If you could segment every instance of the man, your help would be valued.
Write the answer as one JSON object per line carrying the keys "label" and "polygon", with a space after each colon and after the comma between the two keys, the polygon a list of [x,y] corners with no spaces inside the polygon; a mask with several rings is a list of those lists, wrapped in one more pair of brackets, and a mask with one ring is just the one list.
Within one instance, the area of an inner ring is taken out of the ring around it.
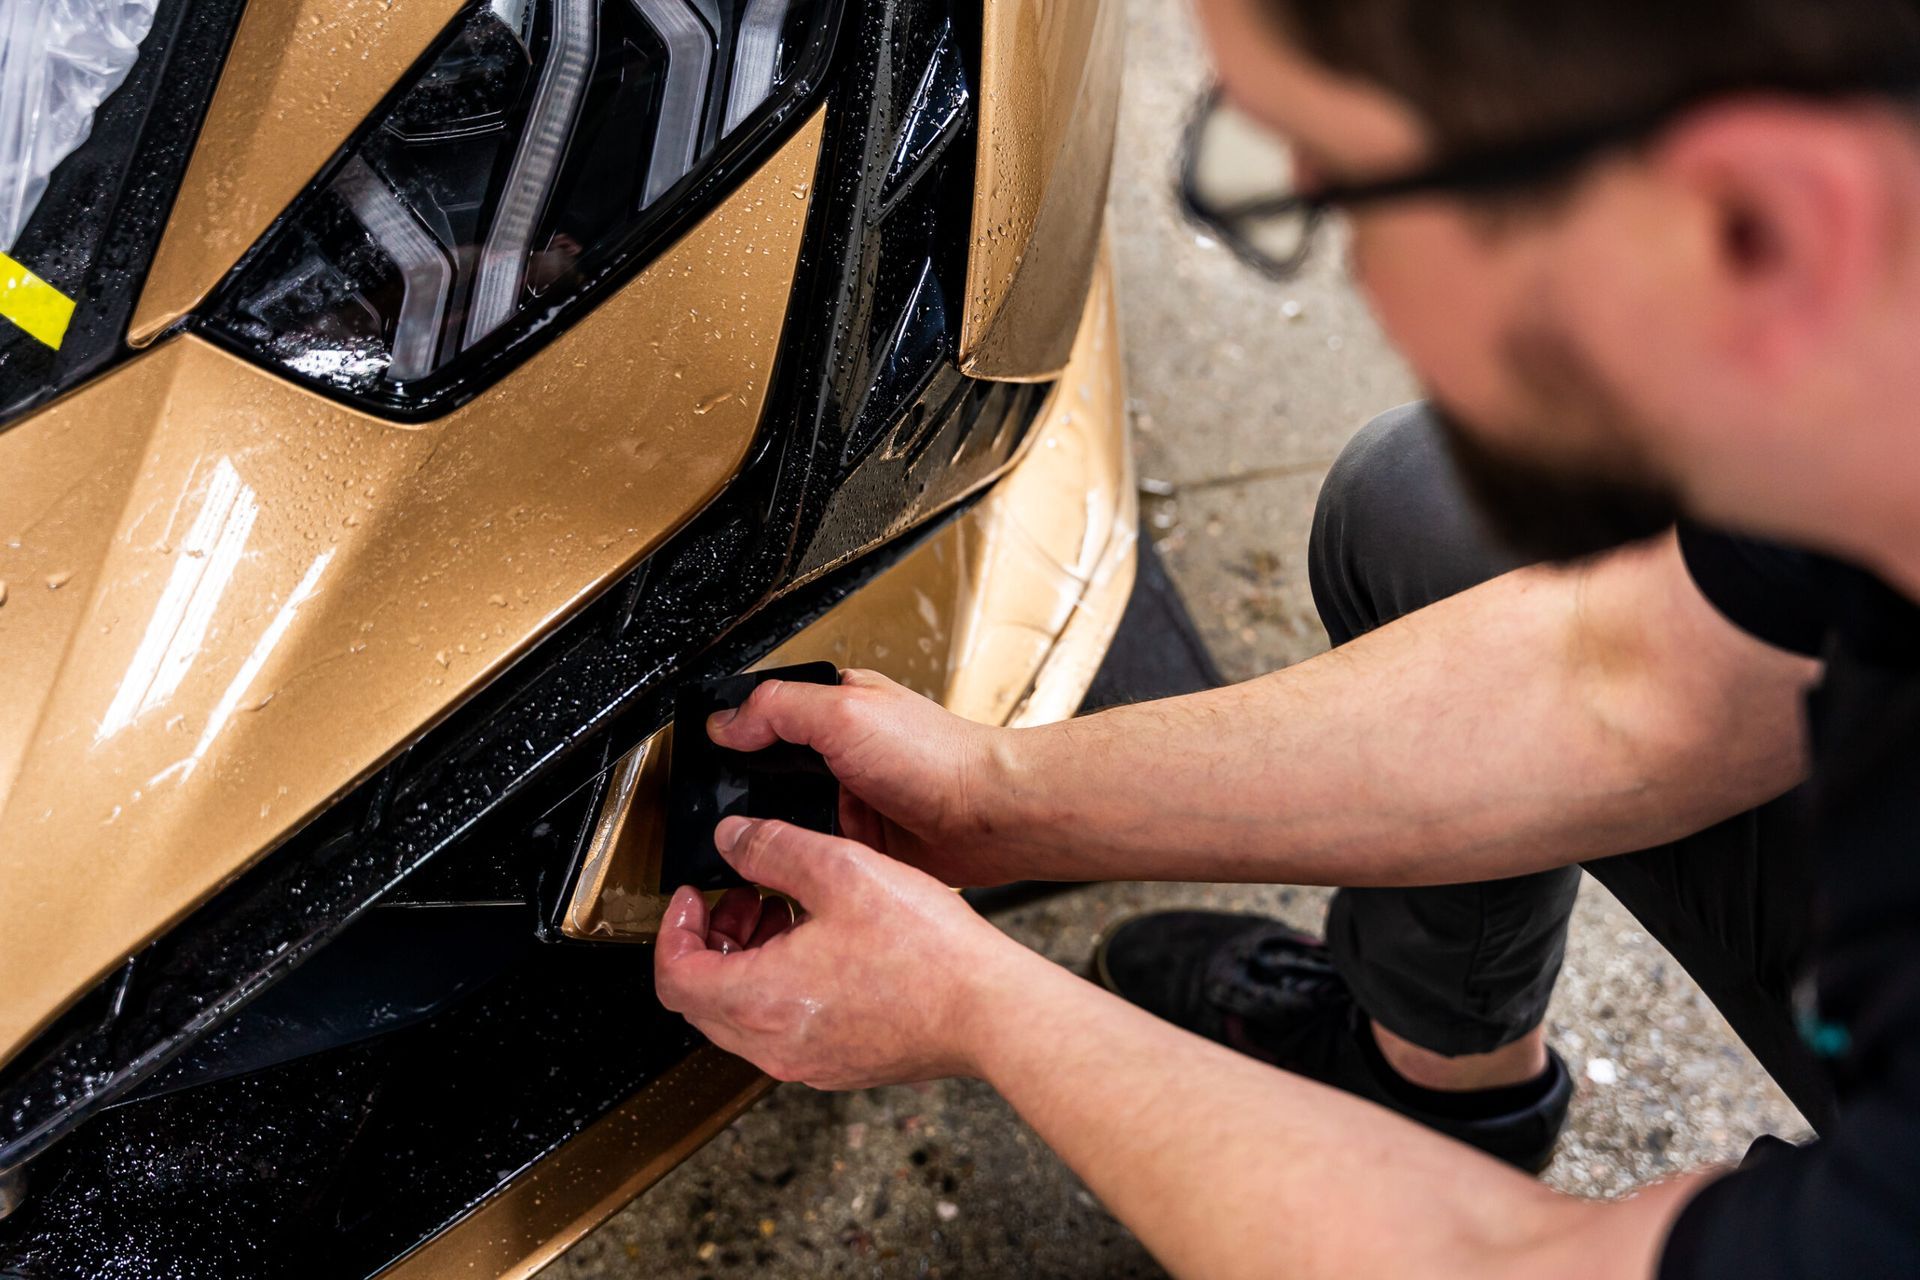
{"label": "man", "polygon": [[[1405,411],[1367,429],[1333,474],[1316,524],[1315,592],[1340,649],[1240,687],[1016,733],[971,726],[869,674],[838,690],[771,684],[709,730],[725,746],[812,743],[843,781],[845,839],[728,819],[715,838],[734,866],[805,904],[803,923],[736,892],[712,910],[683,890],[657,952],[659,993],[717,1042],[784,1078],[836,1089],[962,1073],[990,1080],[1176,1274],[1682,1277],[1920,1272],[1920,618],[1920,68],[1920,5],[1910,0],[1480,0],[1201,0],[1227,99],[1293,148],[1300,191],[1213,210],[1232,239],[1279,271],[1298,263],[1268,222],[1333,206],[1351,215],[1355,274],[1441,409]],[[1702,983],[1822,1131],[1821,1141],[1601,1205],[1560,1197],[1453,1136],[1530,1167],[1543,1161],[1567,1088],[1538,1034],[1576,864],[1606,880]],[[1331,957],[1260,922],[1181,916],[1124,928],[1100,953],[1104,992],[1013,945],[941,886],[1022,878],[1295,881],[1362,887],[1333,913]],[[1514,543],[1585,559],[1528,565],[1491,542],[1461,488]]]}

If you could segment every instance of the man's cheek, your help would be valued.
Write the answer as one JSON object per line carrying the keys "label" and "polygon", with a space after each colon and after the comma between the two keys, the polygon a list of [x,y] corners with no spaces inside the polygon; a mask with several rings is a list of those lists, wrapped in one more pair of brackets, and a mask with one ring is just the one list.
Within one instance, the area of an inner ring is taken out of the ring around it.
{"label": "man's cheek", "polygon": [[1399,235],[1387,228],[1373,232],[1357,230],[1353,242],[1355,278],[1391,342],[1431,393],[1463,408],[1490,408],[1503,403],[1510,389],[1499,362],[1498,279],[1440,236],[1416,234],[1414,227]]}

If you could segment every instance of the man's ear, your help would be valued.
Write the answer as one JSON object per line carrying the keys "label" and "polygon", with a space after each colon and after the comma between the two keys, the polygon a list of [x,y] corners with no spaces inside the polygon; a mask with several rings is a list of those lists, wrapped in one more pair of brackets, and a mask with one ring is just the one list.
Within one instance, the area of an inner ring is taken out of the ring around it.
{"label": "man's ear", "polygon": [[1879,132],[1860,110],[1770,101],[1738,102],[1703,111],[1674,130],[1651,159],[1657,172],[1704,212],[1709,233],[1695,284],[1711,291],[1705,301],[1724,352],[1764,382],[1790,373],[1850,338],[1874,292],[1891,278],[1895,182]]}

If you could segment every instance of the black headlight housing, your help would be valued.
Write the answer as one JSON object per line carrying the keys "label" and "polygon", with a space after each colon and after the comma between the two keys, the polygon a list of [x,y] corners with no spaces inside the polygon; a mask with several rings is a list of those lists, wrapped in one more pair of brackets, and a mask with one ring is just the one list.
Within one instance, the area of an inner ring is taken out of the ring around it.
{"label": "black headlight housing", "polygon": [[293,379],[385,415],[417,418],[452,409],[501,376],[677,233],[765,153],[817,87],[830,57],[840,0],[489,0],[469,6],[239,267],[200,319],[204,331]]}

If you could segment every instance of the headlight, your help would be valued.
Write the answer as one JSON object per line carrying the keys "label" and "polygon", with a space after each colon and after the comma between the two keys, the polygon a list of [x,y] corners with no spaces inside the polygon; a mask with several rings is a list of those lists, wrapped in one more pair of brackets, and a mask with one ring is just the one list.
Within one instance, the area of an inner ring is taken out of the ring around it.
{"label": "headlight", "polygon": [[392,411],[444,409],[514,362],[506,355],[524,339],[562,319],[596,285],[633,264],[767,142],[817,81],[829,48],[837,0],[493,0],[470,9],[248,258],[212,306],[209,328],[294,376]]}

